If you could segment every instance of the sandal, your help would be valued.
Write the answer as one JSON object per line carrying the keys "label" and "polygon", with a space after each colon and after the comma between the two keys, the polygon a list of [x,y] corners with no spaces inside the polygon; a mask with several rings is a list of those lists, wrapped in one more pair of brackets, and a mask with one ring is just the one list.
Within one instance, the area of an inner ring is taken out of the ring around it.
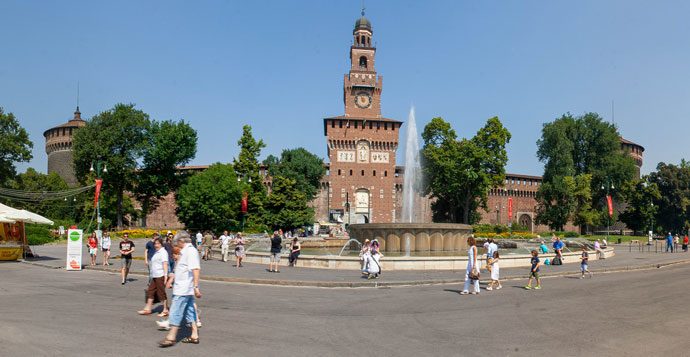
{"label": "sandal", "polygon": [[159,317],[165,317],[169,316],[169,313],[167,312],[162,312],[156,315]]}
{"label": "sandal", "polygon": [[159,347],[164,348],[170,347],[175,345],[177,341],[173,340],[168,340],[167,338],[163,340],[158,342],[159,346]]}
{"label": "sandal", "polygon": [[152,313],[152,311],[150,310],[141,310],[137,312],[140,315],[151,315]]}
{"label": "sandal", "polygon": [[179,341],[182,343],[197,344],[199,344],[199,338],[193,339],[195,338],[190,337],[186,337]]}

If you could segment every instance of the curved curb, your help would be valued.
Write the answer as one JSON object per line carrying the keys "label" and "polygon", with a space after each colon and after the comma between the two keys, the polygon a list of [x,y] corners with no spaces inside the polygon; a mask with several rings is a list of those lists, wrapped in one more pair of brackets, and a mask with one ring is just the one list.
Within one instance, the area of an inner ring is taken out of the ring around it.
{"label": "curved curb", "polygon": [[[464,283],[464,278],[458,279],[420,280],[408,281],[393,281],[369,280],[358,282],[318,281],[300,280],[283,280],[252,278],[246,278],[215,276],[205,276],[201,275],[200,280],[207,281],[267,286],[298,287],[333,288],[382,288],[460,284]],[[626,266],[614,268],[591,269],[592,273],[613,273],[639,271],[650,270],[690,263],[690,259],[682,260],[664,263],[648,264],[636,266]],[[559,277],[576,276],[580,275],[580,271],[569,271],[567,272],[561,272],[540,274],[542,278],[552,278]],[[86,266],[83,270],[89,270],[106,272],[111,273],[119,273],[120,269],[95,267],[95,268]],[[20,261],[23,263],[53,269],[62,269],[65,267],[57,267],[36,262],[26,261]],[[502,278],[503,281],[510,281],[527,279],[527,275],[513,275]],[[129,275],[146,276],[148,273],[133,271]]]}

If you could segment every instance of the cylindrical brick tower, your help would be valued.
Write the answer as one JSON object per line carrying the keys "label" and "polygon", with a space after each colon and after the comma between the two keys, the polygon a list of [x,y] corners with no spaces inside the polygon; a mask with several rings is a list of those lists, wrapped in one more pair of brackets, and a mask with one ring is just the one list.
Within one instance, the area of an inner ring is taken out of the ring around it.
{"label": "cylindrical brick tower", "polygon": [[72,119],[63,124],[47,130],[43,134],[46,140],[45,150],[48,156],[48,174],[55,172],[65,180],[68,185],[72,186],[76,186],[78,182],[75,175],[74,169],[72,147],[72,138],[77,129],[86,125],[86,123],[81,117],[78,105]]}

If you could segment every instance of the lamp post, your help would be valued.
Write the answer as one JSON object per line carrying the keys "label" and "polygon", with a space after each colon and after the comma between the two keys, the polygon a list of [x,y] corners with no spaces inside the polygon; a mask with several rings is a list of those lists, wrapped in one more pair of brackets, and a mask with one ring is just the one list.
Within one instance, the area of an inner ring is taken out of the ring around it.
{"label": "lamp post", "polygon": [[[94,172],[97,180],[102,180],[102,174],[108,172],[107,168],[107,164],[99,158],[95,162],[95,170],[94,167],[94,162],[91,163],[90,172]],[[97,230],[100,234],[102,219],[100,213],[100,194],[97,193],[97,200],[96,204],[97,212]],[[97,187],[96,190],[99,191],[100,187]],[[101,165],[104,166],[101,171]]]}
{"label": "lamp post", "polygon": [[611,220],[613,208],[612,198],[610,195],[610,191],[615,189],[615,187],[611,182],[611,181],[607,176],[606,180],[606,184],[602,184],[601,189],[606,191],[606,195],[607,209],[609,206],[609,200],[611,200],[610,207],[610,209],[608,213],[607,222],[607,233],[606,235],[607,243],[610,239],[610,230]]}
{"label": "lamp post", "polygon": [[[248,193],[244,190],[241,205],[241,218],[242,216],[240,231],[243,231],[246,219],[248,204]],[[237,183],[245,182],[248,184],[252,184],[252,179],[250,175],[246,174],[237,173]]]}
{"label": "lamp post", "polygon": [[[650,206],[649,204],[650,209],[649,211],[650,215],[649,219],[650,225],[648,236],[648,244],[646,245],[652,245],[654,228],[654,215],[653,217],[654,205],[652,200],[650,197]],[[643,181],[643,186],[647,189],[649,185],[646,178],[645,179],[644,183]]]}

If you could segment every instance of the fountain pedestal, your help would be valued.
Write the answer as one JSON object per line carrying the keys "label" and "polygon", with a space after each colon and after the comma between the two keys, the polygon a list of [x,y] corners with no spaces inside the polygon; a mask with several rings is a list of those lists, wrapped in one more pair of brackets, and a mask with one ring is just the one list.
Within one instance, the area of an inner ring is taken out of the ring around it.
{"label": "fountain pedestal", "polygon": [[348,229],[350,237],[362,242],[366,239],[372,240],[377,238],[383,252],[401,252],[440,251],[461,251],[467,249],[466,239],[472,234],[472,226],[463,224],[441,223],[371,223],[367,224],[351,224]]}

